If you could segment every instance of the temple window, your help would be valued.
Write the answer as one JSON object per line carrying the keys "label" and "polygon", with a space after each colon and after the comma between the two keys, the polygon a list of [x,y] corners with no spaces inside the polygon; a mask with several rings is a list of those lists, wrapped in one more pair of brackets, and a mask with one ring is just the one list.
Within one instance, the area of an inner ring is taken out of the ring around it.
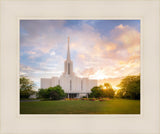
{"label": "temple window", "polygon": [[68,74],[70,74],[70,63],[68,63]]}
{"label": "temple window", "polygon": [[81,79],[81,90],[83,90],[83,81]]}
{"label": "temple window", "polygon": [[70,79],[70,90],[72,90],[72,81]]}

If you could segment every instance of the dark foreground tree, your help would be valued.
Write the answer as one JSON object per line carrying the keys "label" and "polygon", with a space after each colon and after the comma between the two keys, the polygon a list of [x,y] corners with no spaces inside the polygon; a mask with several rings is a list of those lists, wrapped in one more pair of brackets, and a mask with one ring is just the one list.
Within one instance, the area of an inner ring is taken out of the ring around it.
{"label": "dark foreground tree", "polygon": [[140,99],[140,75],[136,76],[128,76],[123,79],[122,79],[121,83],[118,85],[120,87],[120,91],[116,92],[119,94],[117,95],[123,98],[136,99]]}
{"label": "dark foreground tree", "polygon": [[29,79],[25,77],[21,77],[20,80],[20,98],[29,98],[29,96],[34,94],[35,92],[33,89],[35,86],[33,82],[34,81],[32,81]]}
{"label": "dark foreground tree", "polygon": [[98,98],[102,97],[102,91],[101,87],[97,86],[93,87],[91,90],[91,94],[90,92],[89,98]]}
{"label": "dark foreground tree", "polygon": [[50,96],[50,91],[49,93],[48,89],[44,89],[42,88],[38,90],[38,97],[41,98],[49,98]]}
{"label": "dark foreground tree", "polygon": [[104,98],[108,97],[109,98],[113,98],[115,93],[115,92],[112,87],[111,84],[107,83],[104,84],[104,85],[93,87],[91,90],[91,94],[88,96],[91,98]]}
{"label": "dark foreground tree", "polygon": [[39,89],[38,94],[39,98],[51,99],[52,100],[59,100],[65,98],[66,94],[65,95],[64,90],[61,88],[62,87],[58,85],[54,87],[50,87],[46,89]]}

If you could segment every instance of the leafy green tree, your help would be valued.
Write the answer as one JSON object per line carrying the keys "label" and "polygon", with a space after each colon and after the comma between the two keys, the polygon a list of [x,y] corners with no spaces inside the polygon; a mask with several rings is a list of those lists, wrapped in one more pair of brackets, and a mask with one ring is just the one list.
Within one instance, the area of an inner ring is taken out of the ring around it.
{"label": "leafy green tree", "polygon": [[61,88],[62,87],[58,85],[54,87],[50,87],[46,89],[39,89],[38,94],[39,98],[44,98],[54,100],[58,100],[62,99],[66,97],[66,93],[65,95],[64,90]]}
{"label": "leafy green tree", "polygon": [[63,88],[62,90],[61,86],[57,85],[58,86],[48,88],[48,89],[50,93],[50,99],[55,100],[59,100],[65,98],[66,94],[65,95]]}
{"label": "leafy green tree", "polygon": [[32,81],[29,79],[25,77],[21,77],[20,80],[20,98],[30,98],[28,97],[36,92],[32,89],[35,87],[35,86],[33,82],[34,81]]}
{"label": "leafy green tree", "polygon": [[32,90],[35,86],[33,82],[34,81],[32,81],[29,79],[23,76],[23,77],[20,78],[20,90]]}
{"label": "leafy green tree", "polygon": [[53,89],[50,93],[50,99],[53,100],[60,100],[61,98],[58,93],[54,90]]}
{"label": "leafy green tree", "polygon": [[140,99],[140,75],[136,76],[128,76],[123,79],[122,80],[120,84],[118,85],[121,89],[120,88],[121,92],[122,97],[126,98],[135,99]]}
{"label": "leafy green tree", "polygon": [[41,98],[49,98],[50,96],[49,91],[48,93],[48,89],[44,89],[42,88],[38,90],[38,97]]}

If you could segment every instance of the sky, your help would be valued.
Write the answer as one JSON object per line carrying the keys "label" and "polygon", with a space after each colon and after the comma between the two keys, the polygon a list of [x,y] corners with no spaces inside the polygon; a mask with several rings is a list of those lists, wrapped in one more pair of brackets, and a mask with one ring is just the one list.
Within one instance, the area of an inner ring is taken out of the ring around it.
{"label": "sky", "polygon": [[50,78],[54,76],[60,76],[64,71],[64,62],[66,58],[67,54],[67,49],[68,37],[70,37],[70,52],[75,74],[80,77],[88,77],[91,79],[97,79],[101,82],[108,81],[115,86],[119,83],[122,78],[128,75],[135,75],[140,74],[140,20],[21,20],[20,23],[20,75],[24,75],[30,78],[36,85],[38,89],[40,86],[40,78]]}

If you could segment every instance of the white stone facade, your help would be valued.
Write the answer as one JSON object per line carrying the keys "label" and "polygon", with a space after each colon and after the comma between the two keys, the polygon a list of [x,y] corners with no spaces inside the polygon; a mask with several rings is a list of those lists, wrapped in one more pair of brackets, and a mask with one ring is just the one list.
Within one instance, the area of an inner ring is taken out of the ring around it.
{"label": "white stone facade", "polygon": [[41,88],[45,88],[52,87],[59,85],[61,86],[65,93],[71,94],[75,94],[74,98],[75,97],[81,97],[86,95],[90,93],[93,87],[98,85],[98,81],[97,80],[93,80],[86,78],[81,78],[76,76],[73,71],[73,62],[71,60],[70,56],[69,41],[69,37],[68,40],[68,47],[67,58],[64,63],[64,73],[59,77],[45,78],[41,78]]}

